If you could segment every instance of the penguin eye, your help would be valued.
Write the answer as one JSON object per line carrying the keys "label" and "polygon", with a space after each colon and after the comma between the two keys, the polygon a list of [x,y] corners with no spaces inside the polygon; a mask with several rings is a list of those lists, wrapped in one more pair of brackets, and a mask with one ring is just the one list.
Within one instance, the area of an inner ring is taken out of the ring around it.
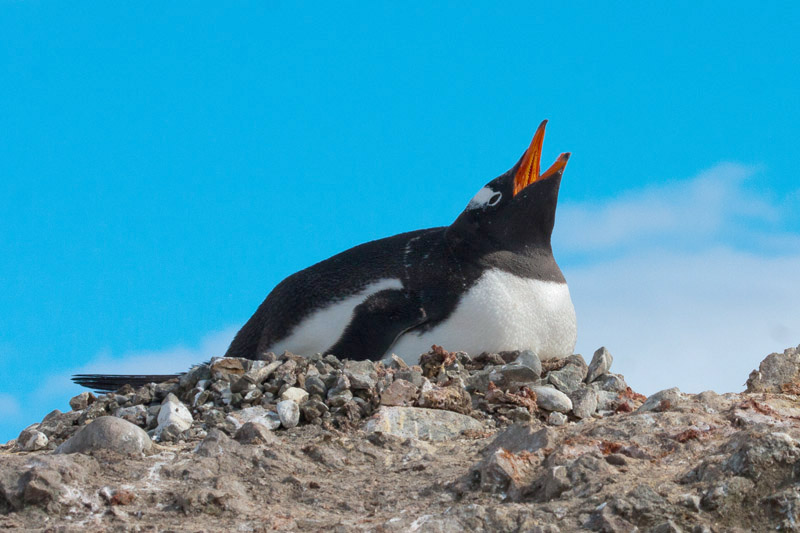
{"label": "penguin eye", "polygon": [[498,192],[499,193],[496,193],[489,199],[488,204],[489,206],[493,206],[497,204],[500,200],[502,198],[502,194]]}

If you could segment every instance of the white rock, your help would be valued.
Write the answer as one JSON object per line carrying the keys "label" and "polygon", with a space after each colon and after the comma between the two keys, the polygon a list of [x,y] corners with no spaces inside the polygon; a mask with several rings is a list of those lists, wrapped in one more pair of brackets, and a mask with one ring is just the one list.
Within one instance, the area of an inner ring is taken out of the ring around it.
{"label": "white rock", "polygon": [[537,394],[537,405],[542,409],[549,411],[554,411],[564,413],[571,411],[573,407],[572,402],[568,396],[555,388],[543,386],[535,386],[530,388]]}
{"label": "white rock", "polygon": [[677,387],[666,389],[655,393],[646,399],[642,406],[636,411],[638,412],[659,411],[668,410],[676,405],[683,395]]}
{"label": "white rock", "polygon": [[35,451],[40,450],[46,447],[49,441],[47,436],[42,432],[31,428],[27,428],[22,431],[17,440],[16,446],[23,451]]}
{"label": "white rock", "polygon": [[281,400],[293,400],[299,405],[305,402],[309,397],[309,393],[302,388],[294,387],[288,387],[281,395]]}
{"label": "white rock", "polygon": [[277,403],[277,411],[281,424],[286,428],[292,428],[297,426],[299,422],[300,411],[297,403],[293,400],[284,400]]}
{"label": "white rock", "polygon": [[277,413],[268,410],[261,406],[254,406],[231,412],[229,416],[233,417],[239,421],[243,425],[248,422],[252,422],[261,424],[272,430],[277,429],[281,424],[280,420]]}
{"label": "white rock", "polygon": [[174,438],[182,432],[190,428],[193,421],[193,417],[188,409],[174,394],[170,393],[163,402],[157,418],[158,424],[154,435],[157,440],[168,440]]}

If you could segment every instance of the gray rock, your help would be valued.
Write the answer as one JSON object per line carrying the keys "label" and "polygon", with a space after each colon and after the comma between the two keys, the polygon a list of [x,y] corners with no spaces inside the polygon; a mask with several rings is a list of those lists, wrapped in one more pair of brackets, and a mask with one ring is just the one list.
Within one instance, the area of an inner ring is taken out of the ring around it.
{"label": "gray rock", "polygon": [[400,379],[406,380],[411,383],[418,388],[422,386],[423,382],[423,377],[422,373],[417,369],[411,368],[407,368],[397,371],[395,374],[395,380]]}
{"label": "gray rock", "polygon": [[109,450],[124,454],[149,452],[152,448],[153,443],[144,430],[122,419],[111,416],[104,416],[96,419],[86,426],[80,429],[76,434],[56,448],[55,453],[59,454],[80,453],[85,453],[96,450]]}
{"label": "gray rock", "polygon": [[537,394],[537,405],[542,409],[549,411],[555,411],[563,413],[567,413],[571,411],[573,407],[572,402],[568,396],[562,392],[554,388],[546,386],[535,386],[530,389]]}
{"label": "gray rock", "polygon": [[579,366],[568,364],[561,369],[556,371],[550,372],[547,377],[549,382],[562,392],[568,394],[578,389],[581,385],[585,374],[585,370]]}
{"label": "gray rock", "polygon": [[69,405],[71,406],[72,410],[76,411],[84,409],[96,400],[96,397],[90,392],[83,392],[69,400]]}
{"label": "gray rock", "polygon": [[369,390],[375,387],[377,378],[377,374],[372,361],[366,360],[364,361],[346,361],[344,368],[344,373],[347,377],[350,383],[350,388],[354,390]]}
{"label": "gray rock", "polygon": [[296,427],[299,423],[300,411],[298,404],[293,400],[284,400],[277,403],[277,410],[278,416],[283,427],[288,428]]}
{"label": "gray rock", "polygon": [[246,390],[252,386],[258,386],[269,378],[284,362],[279,360],[268,363],[265,361],[254,361],[252,368],[245,373],[231,385],[232,392],[241,392]]}
{"label": "gray rock", "polygon": [[774,353],[767,356],[759,365],[759,369],[752,371],[748,379],[746,392],[769,392],[774,393],[791,392],[796,394],[800,387],[800,345],[795,348],[788,348],[782,354]]}
{"label": "gray rock", "polygon": [[47,447],[49,440],[46,434],[38,430],[35,424],[34,426],[24,429],[16,439],[16,447],[22,451],[35,451],[43,449]]}
{"label": "gray rock", "polygon": [[585,387],[574,390],[569,396],[573,405],[572,413],[579,419],[587,419],[592,417],[597,410],[598,402],[597,393],[591,387]]}
{"label": "gray rock", "polygon": [[559,412],[554,411],[549,414],[547,423],[553,426],[561,426],[567,423],[568,419],[566,415]]}
{"label": "gray rock", "polygon": [[116,417],[121,418],[136,425],[142,427],[147,425],[147,408],[143,405],[134,405],[129,407],[121,407],[115,410],[113,414]]}
{"label": "gray rock", "polygon": [[498,449],[488,455],[474,467],[470,475],[480,477],[480,490],[491,492],[498,492],[519,494],[525,482],[533,468],[531,463],[527,459],[502,449]]}
{"label": "gray rock", "polygon": [[502,390],[507,390],[516,391],[522,386],[529,386],[538,381],[540,373],[537,374],[531,367],[520,364],[506,364],[492,369],[489,374],[489,380]]}
{"label": "gray rock", "polygon": [[234,439],[242,444],[255,445],[274,445],[279,443],[279,441],[268,427],[256,422],[247,422],[239,428],[235,434]]}
{"label": "gray rock", "polygon": [[381,393],[381,404],[387,406],[400,406],[413,405],[419,393],[418,388],[410,382],[403,379],[396,379]]}
{"label": "gray rock", "polygon": [[537,377],[540,377],[542,372],[542,364],[537,354],[530,350],[523,350],[519,355],[514,362],[519,365],[525,366],[531,369]]}
{"label": "gray rock", "polygon": [[182,432],[190,428],[193,421],[193,417],[187,407],[173,394],[169,393],[160,408],[157,420],[158,422],[154,435],[156,439],[166,441],[173,440]]}
{"label": "gray rock", "polygon": [[490,454],[501,448],[511,453],[516,453],[524,452],[533,453],[539,450],[549,448],[553,448],[557,445],[558,439],[556,431],[548,427],[535,427],[529,424],[515,424],[498,433],[486,450]]}
{"label": "gray rock", "polygon": [[603,390],[613,392],[624,392],[629,387],[625,381],[623,376],[609,373],[601,376],[590,385],[598,390]]}
{"label": "gray rock", "polygon": [[383,406],[366,423],[366,429],[367,433],[381,432],[405,438],[415,438],[439,441],[457,438],[465,431],[470,430],[479,431],[483,429],[482,423],[468,416],[449,411],[410,407],[401,407],[397,406],[389,407]]}
{"label": "gray rock", "polygon": [[676,524],[671,519],[656,526],[650,530],[653,533],[683,533],[683,530]]}
{"label": "gray rock", "polygon": [[605,347],[602,347],[594,352],[592,359],[589,365],[586,377],[586,382],[591,383],[601,376],[606,374],[611,367],[613,361],[613,357]]}
{"label": "gray rock", "polygon": [[305,385],[305,390],[310,394],[314,394],[318,395],[323,398],[326,396],[327,388],[323,380],[317,375],[310,375],[306,376]]}
{"label": "gray rock", "polygon": [[657,392],[650,396],[636,412],[665,411],[676,405],[681,398],[682,394],[679,389],[676,387]]}
{"label": "gray rock", "polygon": [[216,457],[224,454],[229,455],[235,452],[241,445],[237,442],[231,439],[223,432],[216,428],[212,428],[200,444],[195,448],[194,452],[199,455],[205,457]]}
{"label": "gray rock", "polygon": [[311,399],[303,404],[300,409],[304,420],[308,422],[313,422],[320,419],[329,412],[328,406],[322,401],[315,399]]}

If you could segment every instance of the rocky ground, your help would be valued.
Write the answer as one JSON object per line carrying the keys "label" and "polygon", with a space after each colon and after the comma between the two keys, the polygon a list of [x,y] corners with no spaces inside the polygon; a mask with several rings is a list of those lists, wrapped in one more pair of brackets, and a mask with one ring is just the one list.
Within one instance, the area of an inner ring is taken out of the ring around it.
{"label": "rocky ground", "polygon": [[579,354],[559,361],[540,361],[532,351],[474,356],[435,347],[411,368],[398,359],[383,363],[341,361],[332,356],[306,358],[265,353],[258,361],[219,358],[191,370],[178,380],[96,396],[87,392],[70,400],[71,412],[54,411],[0,448],[0,530],[93,531],[474,531],[483,530],[544,532],[603,531],[698,532],[800,530],[800,347],[769,355],[748,380],[746,393],[690,395],[671,388],[646,398],[630,389],[621,375],[611,373],[612,354],[601,347],[588,365]]}

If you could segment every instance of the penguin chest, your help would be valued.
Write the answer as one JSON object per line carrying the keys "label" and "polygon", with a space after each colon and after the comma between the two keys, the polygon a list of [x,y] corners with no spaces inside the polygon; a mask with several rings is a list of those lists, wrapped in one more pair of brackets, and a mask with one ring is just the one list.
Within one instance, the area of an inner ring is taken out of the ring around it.
{"label": "penguin chest", "polygon": [[576,316],[567,285],[562,283],[523,278],[504,271],[493,269],[484,273],[479,279],[461,298],[456,308],[447,319],[430,330],[422,332],[411,332],[404,334],[386,354],[395,353],[410,363],[416,363],[420,354],[429,351],[432,344],[438,344],[451,351],[462,350],[474,356],[485,351],[492,352],[531,349],[543,359],[572,355],[576,340]]}

